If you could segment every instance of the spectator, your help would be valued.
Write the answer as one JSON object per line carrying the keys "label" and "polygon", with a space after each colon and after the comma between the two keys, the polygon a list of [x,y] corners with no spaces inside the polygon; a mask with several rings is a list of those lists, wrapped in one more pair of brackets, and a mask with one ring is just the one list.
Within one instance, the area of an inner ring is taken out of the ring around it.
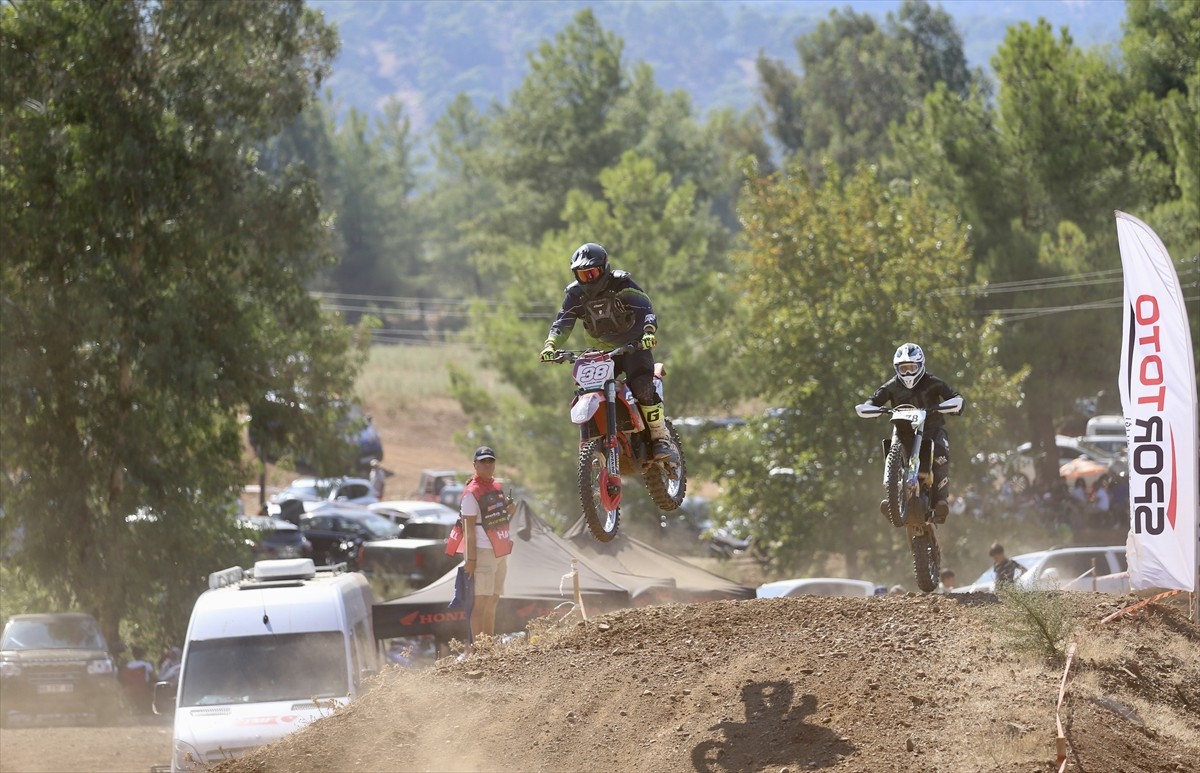
{"label": "spectator", "polygon": [[382,467],[379,459],[373,458],[369,461],[370,470],[368,478],[375,496],[381,501],[383,500],[386,481],[388,474],[386,470]]}
{"label": "spectator", "polygon": [[133,659],[124,666],[121,677],[121,682],[134,713],[141,715],[149,713],[151,708],[155,672],[154,665],[146,659],[146,647],[135,645],[130,648]]}
{"label": "spectator", "polygon": [[1004,547],[999,543],[994,543],[989,550],[989,555],[992,559],[994,564],[995,586],[997,590],[1004,585],[1013,583],[1019,570],[1022,574],[1026,568],[1013,560],[1006,557]]}
{"label": "spectator", "polygon": [[504,589],[508,556],[513,545],[509,532],[509,520],[515,511],[515,503],[505,495],[501,484],[494,479],[496,456],[491,447],[481,446],[474,453],[475,474],[463,490],[460,508],[462,526],[457,535],[452,532],[447,549],[448,554],[463,554],[465,574],[472,580],[473,595],[470,606],[470,630],[472,643],[465,654],[473,652],[473,642],[481,635],[494,636],[496,607]]}
{"label": "spectator", "polygon": [[164,648],[163,650],[158,669],[158,681],[170,681],[177,679],[179,670],[181,665],[181,659],[182,653],[180,647],[175,646],[168,648]]}
{"label": "spectator", "polygon": [[1092,492],[1092,501],[1094,506],[1098,511],[1106,512],[1111,508],[1111,503],[1108,488],[1108,481],[1107,477],[1103,477],[1097,480]]}
{"label": "spectator", "polygon": [[1088,498],[1087,486],[1086,481],[1082,478],[1077,478],[1073,487],[1071,493],[1074,498],[1080,502],[1086,502]]}
{"label": "spectator", "polygon": [[956,576],[954,571],[949,569],[944,569],[940,572],[941,588],[941,592],[948,593],[956,587]]}

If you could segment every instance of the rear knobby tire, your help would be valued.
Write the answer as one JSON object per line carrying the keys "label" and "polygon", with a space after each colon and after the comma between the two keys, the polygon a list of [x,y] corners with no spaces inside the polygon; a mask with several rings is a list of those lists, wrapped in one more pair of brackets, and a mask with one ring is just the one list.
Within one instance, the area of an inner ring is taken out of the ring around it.
{"label": "rear knobby tire", "polygon": [[915,575],[919,589],[927,593],[933,592],[937,589],[940,579],[940,550],[931,534],[927,533],[913,536],[911,540],[911,549],[913,557]]}
{"label": "rear knobby tire", "polygon": [[652,500],[661,511],[669,512],[678,509],[685,498],[687,481],[684,452],[679,436],[671,423],[667,420],[666,424],[672,441],[677,449],[680,458],[676,477],[671,477],[661,463],[652,464],[643,473],[643,480]]}
{"label": "rear knobby tire", "polygon": [[886,472],[885,481],[887,505],[885,513],[890,523],[895,527],[904,527],[908,505],[906,493],[905,479],[907,464],[902,445],[893,442],[888,452],[885,468]]}
{"label": "rear knobby tire", "polygon": [[581,506],[590,532],[598,541],[609,542],[616,536],[619,524],[620,514],[619,506],[610,511],[605,509],[600,497],[600,474],[607,466],[605,439],[601,437],[588,440],[580,450],[577,480]]}

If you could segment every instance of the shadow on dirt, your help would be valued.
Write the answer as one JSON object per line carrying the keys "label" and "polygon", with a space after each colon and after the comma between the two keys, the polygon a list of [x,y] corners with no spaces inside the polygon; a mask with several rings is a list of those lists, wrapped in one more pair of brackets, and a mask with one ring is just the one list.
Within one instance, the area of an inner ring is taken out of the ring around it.
{"label": "shadow on dirt", "polygon": [[855,747],[841,738],[837,732],[825,727],[805,723],[804,718],[815,713],[818,703],[816,695],[805,693],[794,706],[794,686],[787,681],[754,682],[742,688],[742,697],[746,718],[745,722],[723,721],[709,729],[722,731],[724,740],[709,740],[696,745],[692,751],[693,767],[700,773],[749,770],[795,765],[805,768],[823,768],[835,766],[840,758],[856,751]]}

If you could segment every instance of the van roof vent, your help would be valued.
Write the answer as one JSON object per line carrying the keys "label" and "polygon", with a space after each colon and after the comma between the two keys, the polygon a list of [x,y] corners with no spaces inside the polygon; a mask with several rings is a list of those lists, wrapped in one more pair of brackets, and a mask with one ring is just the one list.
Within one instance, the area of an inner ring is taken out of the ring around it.
{"label": "van roof vent", "polygon": [[256,562],[253,569],[253,576],[256,581],[310,579],[316,576],[316,569],[312,558],[298,558],[296,559],[285,559],[265,560]]}

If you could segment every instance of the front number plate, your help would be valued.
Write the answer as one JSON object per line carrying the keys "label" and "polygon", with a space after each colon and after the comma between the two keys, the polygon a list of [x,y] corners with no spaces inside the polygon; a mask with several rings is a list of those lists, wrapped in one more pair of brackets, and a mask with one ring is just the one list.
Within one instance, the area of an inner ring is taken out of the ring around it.
{"label": "front number plate", "polygon": [[611,358],[601,360],[580,360],[575,364],[574,377],[579,387],[586,390],[601,387],[614,376],[615,366]]}

